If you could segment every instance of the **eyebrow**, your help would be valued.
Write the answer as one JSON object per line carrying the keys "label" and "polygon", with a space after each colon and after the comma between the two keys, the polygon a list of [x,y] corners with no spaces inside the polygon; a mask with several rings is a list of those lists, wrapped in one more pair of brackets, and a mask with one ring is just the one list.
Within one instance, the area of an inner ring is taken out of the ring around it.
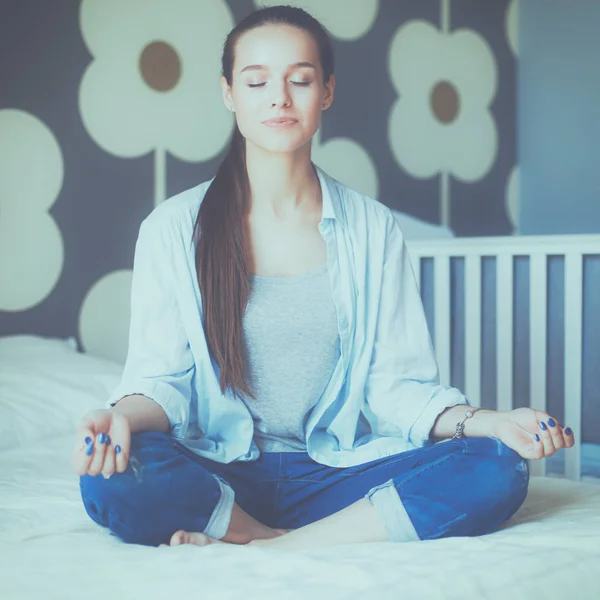
{"label": "eyebrow", "polygon": [[[306,61],[301,61],[303,62],[299,62],[289,65],[288,69],[289,68],[299,68],[303,67],[315,69],[316,71],[316,67],[311,63]],[[268,70],[268,67],[264,65],[250,65],[243,68],[240,72],[242,73],[247,71]]]}

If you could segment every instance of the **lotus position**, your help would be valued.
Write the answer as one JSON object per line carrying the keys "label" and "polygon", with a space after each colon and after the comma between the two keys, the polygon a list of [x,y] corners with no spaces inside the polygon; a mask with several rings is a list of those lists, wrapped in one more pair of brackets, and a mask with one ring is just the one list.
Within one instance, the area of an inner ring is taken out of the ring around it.
{"label": "lotus position", "polygon": [[[503,412],[475,408],[460,390],[441,384],[420,296],[400,228],[388,206],[348,188],[312,163],[310,146],[324,112],[332,106],[336,84],[331,39],[318,21],[300,8],[278,6],[254,11],[231,31],[224,44],[221,79],[224,104],[236,120],[230,147],[214,178],[171,198],[155,208],[140,226],[134,258],[129,347],[122,379],[104,408],[84,415],[75,442],[73,466],[80,479],[82,500],[89,517],[125,542],[157,546],[223,543],[258,545],[289,550],[377,541],[407,542],[454,536],[479,536],[495,531],[519,509],[527,494],[529,478],[527,459],[539,459],[574,445],[573,432],[545,412],[524,408]],[[368,85],[369,75],[363,64],[354,65],[353,85]]]}

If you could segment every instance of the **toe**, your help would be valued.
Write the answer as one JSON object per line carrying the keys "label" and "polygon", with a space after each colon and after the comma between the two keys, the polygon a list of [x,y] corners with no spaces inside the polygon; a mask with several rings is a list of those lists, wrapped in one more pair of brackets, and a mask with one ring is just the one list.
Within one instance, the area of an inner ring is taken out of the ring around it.
{"label": "toe", "polygon": [[189,542],[195,544],[199,546],[204,546],[210,544],[212,540],[208,537],[202,533],[197,532],[193,532],[188,534]]}
{"label": "toe", "polygon": [[181,544],[186,543],[186,532],[182,530],[178,530],[180,531],[175,532],[171,538],[170,543],[171,546],[176,546]]}

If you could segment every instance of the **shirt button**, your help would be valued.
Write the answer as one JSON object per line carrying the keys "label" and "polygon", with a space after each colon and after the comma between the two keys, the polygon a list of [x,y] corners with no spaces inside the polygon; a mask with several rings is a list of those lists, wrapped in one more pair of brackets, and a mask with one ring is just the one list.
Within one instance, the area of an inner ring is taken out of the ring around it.
{"label": "shirt button", "polygon": [[344,317],[343,316],[340,320],[340,325],[343,329],[344,328],[346,327],[348,323],[346,318]]}

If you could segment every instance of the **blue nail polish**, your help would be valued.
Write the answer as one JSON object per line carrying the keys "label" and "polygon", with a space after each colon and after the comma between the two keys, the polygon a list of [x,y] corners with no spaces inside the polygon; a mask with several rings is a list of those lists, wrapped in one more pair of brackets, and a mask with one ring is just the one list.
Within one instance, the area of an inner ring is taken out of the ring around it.
{"label": "blue nail polish", "polygon": [[555,427],[556,424],[555,421],[551,418],[548,419],[548,423],[551,427]]}
{"label": "blue nail polish", "polygon": [[540,423],[540,428],[545,431],[546,429],[547,431],[547,427],[546,425],[543,421],[541,422]]}
{"label": "blue nail polish", "polygon": [[539,442],[540,440],[540,438],[538,434],[535,434],[534,436],[535,440]]}
{"label": "blue nail polish", "polygon": [[93,452],[94,448],[93,444],[89,444],[86,450],[86,455],[90,456]]}
{"label": "blue nail polish", "polygon": [[107,446],[110,445],[111,441],[110,437],[107,434],[106,437],[106,444]]}
{"label": "blue nail polish", "polygon": [[85,443],[88,445],[92,443],[92,440],[89,436],[85,438]]}
{"label": "blue nail polish", "polygon": [[121,447],[117,444],[115,447],[115,451],[118,455],[121,451]]}
{"label": "blue nail polish", "polygon": [[574,433],[572,431],[568,426],[565,430],[565,433],[570,436]]}
{"label": "blue nail polish", "polygon": [[106,440],[106,437],[104,433],[101,433],[99,436],[99,443],[104,444]]}

